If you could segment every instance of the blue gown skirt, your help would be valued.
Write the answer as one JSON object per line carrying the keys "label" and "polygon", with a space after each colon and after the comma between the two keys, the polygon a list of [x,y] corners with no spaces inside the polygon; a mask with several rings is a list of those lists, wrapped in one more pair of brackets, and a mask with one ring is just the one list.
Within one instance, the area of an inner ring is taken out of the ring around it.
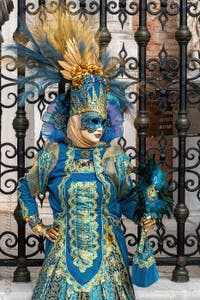
{"label": "blue gown skirt", "polygon": [[123,260],[121,252],[115,238],[112,243],[108,241],[104,247],[107,247],[106,254],[102,256],[102,260],[99,268],[95,275],[85,285],[80,285],[70,273],[67,267],[66,256],[66,238],[62,235],[54,244],[46,258],[40,271],[38,279],[33,293],[32,300],[108,300],[135,300],[135,298],[129,272]]}

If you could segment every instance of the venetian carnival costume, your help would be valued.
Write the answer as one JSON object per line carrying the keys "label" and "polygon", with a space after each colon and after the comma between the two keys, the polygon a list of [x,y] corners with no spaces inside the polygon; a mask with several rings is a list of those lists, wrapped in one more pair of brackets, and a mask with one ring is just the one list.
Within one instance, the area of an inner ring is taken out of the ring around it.
{"label": "venetian carnival costume", "polygon": [[[17,46],[18,52],[35,74],[19,78],[19,85],[29,84],[29,89],[20,95],[21,104],[35,89],[42,93],[46,87],[54,83],[70,83],[70,91],[58,95],[49,106],[43,118],[42,134],[50,141],[37,155],[33,166],[27,175],[19,181],[18,191],[23,217],[37,234],[42,234],[48,238],[46,246],[45,259],[42,267],[33,293],[32,300],[67,300],[88,299],[109,300],[122,299],[131,300],[135,299],[129,272],[128,255],[125,240],[120,225],[121,214],[134,221],[137,202],[134,195],[134,190],[130,174],[130,160],[119,147],[112,147],[109,142],[114,138],[122,136],[123,132],[123,113],[130,105],[123,94],[124,88],[123,84],[108,78],[114,67],[112,59],[103,65],[98,59],[96,49],[90,35],[85,36],[83,30],[73,24],[67,17],[62,15],[59,20],[59,27],[48,28],[43,25],[42,30],[34,26],[31,33],[25,25],[22,26],[21,40],[28,38],[31,47],[19,42]],[[47,193],[54,219],[53,225],[47,227],[43,225],[39,217],[37,204],[34,197],[40,193]],[[94,142],[82,135],[84,131],[94,135],[99,127],[102,132],[96,134]]]}
{"label": "venetian carnival costume", "polygon": [[[32,92],[36,85],[43,91],[45,86],[57,82],[71,83],[71,91],[58,95],[48,108],[44,115],[42,133],[51,141],[38,154],[32,168],[26,176],[19,181],[18,193],[24,219],[29,222],[32,229],[41,225],[41,221],[38,215],[38,208],[34,196],[48,191],[49,202],[53,212],[54,222],[52,227],[59,229],[59,236],[54,243],[47,241],[45,257],[34,291],[32,299],[43,300],[52,299],[56,300],[73,299],[135,299],[129,273],[128,256],[124,237],[121,230],[120,221],[122,213],[128,218],[133,219],[135,205],[132,182],[129,176],[129,158],[117,147],[111,147],[109,141],[122,135],[123,118],[122,113],[124,103],[108,90],[112,88],[108,78],[109,68],[113,68],[112,63],[108,69],[107,75],[103,66],[98,60],[94,42],[90,42],[91,36],[85,37],[83,32],[77,37],[77,24],[75,30],[71,21],[63,17],[62,26],[55,32],[48,35],[48,28],[43,29],[46,35],[41,37],[41,30],[37,32],[37,41],[34,37],[35,31],[30,32],[23,24],[23,36],[29,39],[30,47],[22,43],[17,45],[19,54],[24,59],[35,61],[37,76],[32,75],[19,79],[21,85],[28,83],[30,88],[21,95],[21,104]],[[92,144],[81,136],[82,128],[92,133],[99,126],[104,128],[104,134],[99,143]],[[119,85],[113,81],[113,89],[121,92]],[[70,22],[70,31],[66,32]]]}

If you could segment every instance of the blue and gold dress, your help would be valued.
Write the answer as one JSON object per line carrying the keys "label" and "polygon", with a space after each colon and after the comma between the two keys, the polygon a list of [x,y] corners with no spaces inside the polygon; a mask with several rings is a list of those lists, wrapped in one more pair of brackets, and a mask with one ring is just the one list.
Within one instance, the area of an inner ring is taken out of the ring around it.
{"label": "blue and gold dress", "polygon": [[49,202],[53,212],[54,221],[53,225],[59,229],[60,234],[55,243],[47,242],[45,258],[32,296],[32,300],[76,300],[80,299],[103,300],[131,300],[135,299],[129,272],[128,255],[124,237],[120,225],[120,219],[122,214],[133,220],[135,205],[132,182],[128,174],[130,166],[128,157],[117,147],[112,147],[102,142],[94,149],[78,149],[68,142],[50,144],[40,151],[32,168],[26,176],[20,180],[18,190],[23,217],[38,216],[38,208],[34,197],[40,193],[49,192]]}

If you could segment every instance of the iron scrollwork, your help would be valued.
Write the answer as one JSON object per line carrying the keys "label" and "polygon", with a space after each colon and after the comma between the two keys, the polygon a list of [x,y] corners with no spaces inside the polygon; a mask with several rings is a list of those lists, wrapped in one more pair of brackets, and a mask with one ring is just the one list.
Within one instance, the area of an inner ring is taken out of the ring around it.
{"label": "iron scrollwork", "polygon": [[13,91],[9,91],[13,88],[11,87],[16,87],[15,79],[12,76],[12,72],[15,72],[17,67],[16,65],[17,63],[16,59],[14,56],[10,55],[6,54],[8,55],[2,55],[1,58],[2,63],[1,74],[2,84],[1,82],[0,92],[3,93],[3,92],[6,93],[7,97],[5,97],[6,101],[4,104],[4,99],[1,99],[0,107],[5,109],[11,108],[15,106],[17,102],[17,95]]}
{"label": "iron scrollwork", "polygon": [[121,219],[121,225],[122,231],[125,237],[126,243],[128,248],[128,252],[130,261],[133,256],[133,254],[131,250],[136,247],[138,243],[138,239],[137,235],[133,233],[127,232],[127,228],[125,224],[123,219]]}
{"label": "iron scrollwork", "polygon": [[185,155],[186,155],[186,158],[187,162],[194,163],[191,165],[186,167],[186,174],[191,178],[188,178],[185,182],[185,189],[189,192],[197,192],[197,198],[200,202],[200,191],[199,187],[200,179],[200,175],[198,171],[198,169],[200,166],[200,159],[199,161],[200,155],[200,140],[198,140],[197,143],[197,147],[192,147],[188,148]]}
{"label": "iron scrollwork", "polygon": [[32,252],[26,255],[26,257],[27,259],[35,256],[38,254],[43,254],[44,252],[44,244],[45,238],[41,236],[37,236],[33,234],[31,234],[27,236],[25,242],[27,247],[35,250]]}
{"label": "iron scrollwork", "polygon": [[148,87],[147,98],[148,103],[156,105],[161,112],[163,112],[170,107],[173,108],[178,101],[179,93],[177,89],[179,66],[179,60],[175,57],[170,57],[167,52],[164,45],[163,45],[158,55],[158,58],[152,58],[148,59],[147,64],[147,70],[149,71],[149,75],[147,78],[147,83]]}
{"label": "iron scrollwork", "polygon": [[[17,183],[17,179],[13,179],[17,177],[13,175],[16,174],[18,169],[16,165],[12,165],[5,162],[2,160],[11,160],[16,159],[17,154],[17,150],[15,146],[13,144],[9,143],[3,143],[0,148],[1,148],[1,157],[0,166],[2,171],[1,171],[0,175],[1,183],[0,192],[6,195],[10,195],[14,193],[16,191]],[[10,176],[9,178],[7,177]]]}
{"label": "iron scrollwork", "polygon": [[[200,251],[200,222],[199,224],[195,231],[196,235],[194,234],[188,234],[185,238],[185,244],[187,247],[187,249],[186,256],[189,257],[196,255],[199,255]],[[193,251],[189,251],[192,247]]]}
{"label": "iron scrollwork", "polygon": [[137,14],[139,10],[139,4],[135,1],[133,1],[119,0],[117,5],[116,1],[115,1],[111,0],[113,1],[109,1],[107,5],[107,12],[113,15],[118,15],[118,18],[122,28],[123,29],[125,24],[127,20],[127,15],[129,15],[133,16]]}
{"label": "iron scrollwork", "polygon": [[[7,246],[5,247],[8,249],[12,249],[16,248],[18,243],[18,239],[17,235],[13,232],[9,231],[4,231],[0,236],[1,245]],[[17,257],[16,253],[15,255],[10,252],[6,252],[5,249],[2,248],[2,246],[0,246],[0,253],[1,253],[7,257],[11,258],[15,258]],[[3,240],[3,244],[2,242]]]}
{"label": "iron scrollwork", "polygon": [[160,0],[160,8],[157,8],[158,4],[156,1],[150,1],[147,6],[147,10],[149,14],[153,15],[158,16],[158,21],[159,19],[162,29],[163,31],[169,19],[169,16],[174,16],[178,15],[179,11],[179,4],[175,1],[171,1],[169,4],[169,1],[165,0]]}
{"label": "iron scrollwork", "polygon": [[[171,234],[167,234],[166,232],[166,228],[163,226],[159,228],[157,228],[156,233],[157,234],[150,234],[148,237],[149,240],[151,245],[154,250],[154,254],[164,254],[168,256],[175,257],[175,255],[174,251],[173,251],[177,244],[177,240],[175,236]],[[171,248],[171,252],[170,250]]]}
{"label": "iron scrollwork", "polygon": [[80,20],[87,21],[88,17],[88,15],[94,15],[98,13],[100,8],[100,6],[97,1],[92,1],[80,0],[79,3],[79,5],[77,5],[77,1],[68,1],[66,4],[66,8],[67,12],[71,15],[78,15]]}
{"label": "iron scrollwork", "polygon": [[114,73],[112,75],[113,78],[128,78],[128,83],[132,85],[138,83],[139,79],[138,78],[138,61],[136,57],[129,57],[125,47],[125,45],[123,42],[121,50],[119,52],[118,57],[112,57],[112,60],[115,61],[116,66],[117,66]]}
{"label": "iron scrollwork", "polygon": [[197,0],[190,0],[188,1],[187,2],[187,11],[190,16],[195,17],[200,17],[200,10],[199,1]]}
{"label": "iron scrollwork", "polygon": [[48,1],[44,0],[40,0],[37,6],[35,2],[28,2],[25,7],[25,10],[27,14],[33,16],[38,14],[41,21],[47,17],[47,14],[53,14],[57,11],[59,7],[59,3],[56,1],[51,1],[53,0]]}
{"label": "iron scrollwork", "polygon": [[189,46],[188,53],[188,60],[187,67],[188,73],[187,80],[188,88],[187,95],[188,103],[193,105],[197,105],[198,110],[199,109],[200,101],[200,47],[199,49],[200,41],[200,2],[195,0],[191,0],[187,2],[188,21],[188,25],[192,33],[192,38],[188,46]]}

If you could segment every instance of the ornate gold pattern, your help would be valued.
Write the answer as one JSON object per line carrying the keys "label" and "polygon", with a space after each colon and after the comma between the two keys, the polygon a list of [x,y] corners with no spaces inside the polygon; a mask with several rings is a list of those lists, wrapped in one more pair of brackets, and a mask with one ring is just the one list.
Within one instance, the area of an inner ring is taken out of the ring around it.
{"label": "ornate gold pattern", "polygon": [[[138,255],[137,253],[137,251],[133,257],[133,264],[134,262],[137,266],[138,264],[138,268],[144,268],[144,267],[148,269],[149,268],[155,263],[155,259],[153,254],[150,256],[146,257],[146,259],[141,260],[139,254]],[[145,240],[148,240],[148,237],[146,232],[142,229],[141,237],[138,250],[139,253],[143,253],[145,246]]]}
{"label": "ornate gold pattern", "polygon": [[[40,299],[39,296],[50,289],[50,294],[45,294],[45,300],[58,300],[58,287],[67,282],[67,291],[64,297],[71,299],[70,297],[75,294],[85,296],[87,300],[88,293],[91,293],[92,289],[99,286],[104,290],[102,297],[102,299],[114,299],[133,300],[135,299],[129,274],[124,262],[117,242],[113,232],[112,226],[108,227],[112,236],[113,240],[112,244],[108,244],[103,235],[103,242],[102,240],[104,251],[105,251],[103,260],[99,271],[87,284],[81,285],[77,282],[69,272],[66,263],[66,258],[65,254],[66,250],[66,237],[65,233],[66,225],[66,218],[62,218],[61,223],[59,220],[60,228],[60,235],[54,244],[40,271],[39,275],[40,279],[37,283],[35,290],[33,299]],[[44,288],[44,282],[48,282],[53,288]],[[110,292],[114,293],[113,298],[110,296]],[[55,290],[55,297],[52,293],[52,290]],[[107,289],[103,286],[107,286]]]}
{"label": "ornate gold pattern", "polygon": [[155,261],[154,257],[148,258],[148,262],[140,263],[139,264],[138,258],[137,260],[134,256],[133,259],[133,263],[137,264],[138,266],[138,268],[144,268],[144,267],[148,269],[149,268],[155,263]]}
{"label": "ornate gold pattern", "polygon": [[100,95],[97,95],[95,89],[93,85],[92,91],[92,95],[90,96],[89,92],[87,95],[87,99],[84,99],[84,103],[82,104],[80,100],[76,97],[73,96],[73,92],[71,98],[71,104],[72,102],[70,113],[71,115],[80,114],[86,112],[92,111],[93,112],[97,112],[102,118],[106,118],[107,117],[106,102],[105,96],[103,92],[102,87],[100,87],[99,94]]}
{"label": "ornate gold pattern", "polygon": [[74,158],[75,153],[74,148],[73,146],[69,146],[67,151],[66,154],[66,159],[64,171],[65,171],[66,176],[64,177],[63,178],[61,182],[58,186],[58,189],[59,197],[61,200],[61,205],[63,209],[64,211],[66,207],[65,198],[66,200],[66,192],[65,188],[66,186],[66,182],[69,180],[71,172],[71,168]]}
{"label": "ornate gold pattern", "polygon": [[102,184],[103,188],[103,201],[107,204],[109,204],[111,197],[110,184],[107,179],[104,175],[104,170],[103,161],[101,155],[101,150],[102,152],[101,146],[105,145],[104,144],[103,142],[99,145],[100,147],[95,148],[93,156],[94,158],[95,172],[98,178]]}
{"label": "ornate gold pattern", "polygon": [[[80,64],[74,66],[71,72],[72,81],[72,85],[80,89],[82,85],[82,79],[87,76],[94,74],[98,74],[105,78],[106,84],[106,92],[109,92],[108,77],[100,65],[88,64]],[[63,73],[63,71],[60,72]],[[63,75],[64,77],[64,74]]]}
{"label": "ornate gold pattern", "polygon": [[82,150],[80,154],[80,157],[83,159],[88,159],[90,155],[90,154],[89,150]]}
{"label": "ornate gold pattern", "polygon": [[[119,246],[115,236],[113,232],[113,226],[109,224],[108,220],[110,219],[106,217],[107,213],[109,215],[107,208],[106,208],[104,212],[104,233],[105,241],[104,245],[105,255],[106,269],[109,270],[109,265],[111,264],[115,270],[115,272],[113,273],[108,274],[108,280],[112,282],[116,282],[115,283],[117,287],[116,292],[117,295],[119,292],[119,299],[125,299],[123,300],[129,299],[123,289],[123,284],[127,284],[131,286],[129,271],[127,269],[125,265],[123,257],[119,248]],[[134,294],[132,289],[129,290],[129,295],[130,299],[135,299]],[[116,224],[120,225],[119,224],[118,221]]]}
{"label": "ornate gold pattern", "polygon": [[[101,299],[109,299],[134,300],[135,298],[128,270],[126,267],[122,254],[114,233],[114,227],[119,225],[119,220],[111,217],[107,208],[111,195],[110,183],[105,178],[103,174],[103,162],[101,158],[101,147],[94,149],[94,160],[96,173],[98,178],[103,184],[103,200],[101,208],[102,220],[102,238],[101,242],[102,248],[102,262],[98,271],[94,277],[84,285],[80,285],[70,273],[67,266],[66,259],[66,207],[57,217],[54,223],[59,225],[60,236],[53,246],[48,256],[44,262],[43,266],[40,272],[40,278],[36,286],[33,297],[34,300],[38,300],[42,299],[48,300],[67,299],[82,298]],[[62,184],[65,184],[69,176],[73,158],[73,149],[67,152],[67,158],[65,166],[66,177]],[[59,188],[59,196],[64,196],[64,189]],[[71,190],[71,195],[73,198],[73,187]],[[96,183],[92,182],[94,188]],[[63,197],[61,201],[66,201]],[[84,219],[84,215],[79,217]]]}
{"label": "ornate gold pattern", "polygon": [[72,182],[68,191],[69,195],[68,203],[70,207],[69,212],[69,229],[68,233],[70,237],[70,243],[71,253],[70,253],[73,258],[73,263],[79,268],[80,272],[85,272],[89,268],[93,266],[93,262],[97,257],[97,251],[99,247],[98,239],[99,235],[97,231],[98,227],[98,224],[96,220],[97,216],[96,210],[97,206],[97,201],[98,195],[96,189],[97,189],[96,182],[78,182],[76,183]]}
{"label": "ornate gold pattern", "polygon": [[69,176],[71,173],[71,166],[72,162],[74,159],[74,157],[75,153],[74,148],[73,146],[69,146],[67,151],[66,154],[66,159],[65,166],[64,170],[66,174],[66,176]]}
{"label": "ornate gold pattern", "polygon": [[87,172],[94,172],[94,165],[93,161],[89,160],[74,160],[71,166],[71,170],[74,172],[78,173]]}
{"label": "ornate gold pattern", "polygon": [[[44,192],[45,191],[48,180],[48,175],[54,167],[58,159],[58,155],[59,149],[58,143],[54,143],[50,144],[50,143],[45,145],[44,149],[43,149],[35,156],[34,163],[32,167],[26,176],[27,181],[32,197],[37,196],[40,192]],[[38,161],[40,161],[40,168],[38,165]]]}
{"label": "ornate gold pattern", "polygon": [[154,185],[150,185],[152,186],[149,186],[147,190],[147,194],[149,202],[153,203],[155,200],[157,196],[157,190],[156,190]]}

